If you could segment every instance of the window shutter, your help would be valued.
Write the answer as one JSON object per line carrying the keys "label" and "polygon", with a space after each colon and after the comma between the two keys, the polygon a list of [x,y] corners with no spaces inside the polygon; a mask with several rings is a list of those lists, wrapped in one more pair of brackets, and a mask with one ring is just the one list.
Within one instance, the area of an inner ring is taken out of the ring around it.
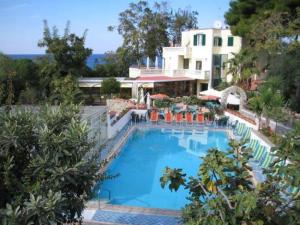
{"label": "window shutter", "polygon": [[194,41],[193,39],[194,46],[197,46],[197,35],[194,35]]}
{"label": "window shutter", "polygon": [[233,46],[233,41],[234,41],[233,37],[228,37],[228,46]]}
{"label": "window shutter", "polygon": [[202,34],[202,46],[205,46],[206,42],[206,35],[204,34]]}

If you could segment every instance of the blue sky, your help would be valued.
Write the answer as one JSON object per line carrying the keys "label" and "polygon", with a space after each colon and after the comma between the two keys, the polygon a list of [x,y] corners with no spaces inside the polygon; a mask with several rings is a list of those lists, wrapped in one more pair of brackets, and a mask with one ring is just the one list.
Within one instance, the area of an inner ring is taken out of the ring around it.
{"label": "blue sky", "polygon": [[[127,8],[129,3],[138,0],[44,0],[0,0],[0,52],[7,54],[21,54],[44,53],[44,49],[37,47],[37,43],[42,37],[44,19],[48,20],[50,26],[56,25],[62,34],[67,21],[71,20],[71,31],[79,35],[83,33],[85,29],[89,29],[86,42],[86,46],[92,48],[94,53],[103,53],[107,51],[114,50],[122,44],[122,38],[115,32],[111,32],[107,31],[107,25],[118,25],[118,14]],[[179,8],[188,8],[199,11],[199,27],[212,27],[214,20],[224,20],[223,15],[228,10],[230,0],[212,0],[208,1],[200,0],[168,0],[169,5],[176,9]],[[155,1],[149,0],[150,4]]]}

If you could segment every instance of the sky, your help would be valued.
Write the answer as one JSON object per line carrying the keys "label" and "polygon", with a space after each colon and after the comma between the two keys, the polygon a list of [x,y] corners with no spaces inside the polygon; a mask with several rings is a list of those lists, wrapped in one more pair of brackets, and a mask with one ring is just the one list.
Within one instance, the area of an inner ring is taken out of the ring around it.
{"label": "sky", "polygon": [[[84,30],[88,29],[86,42],[86,46],[93,49],[93,54],[103,53],[116,50],[122,43],[122,37],[115,32],[109,32],[106,28],[110,25],[118,25],[118,17],[119,13],[127,9],[130,2],[137,2],[137,0],[0,0],[0,52],[7,54],[39,54],[44,53],[44,49],[37,46],[38,41],[42,39],[43,31],[43,20],[46,19],[50,27],[56,25],[62,35],[68,19],[71,23],[71,31],[79,35],[83,34]],[[198,17],[199,27],[212,27],[215,20],[220,20],[224,21],[224,13],[228,10],[230,0],[168,0],[169,5],[174,9],[185,8],[198,11],[199,15]],[[151,5],[155,0],[148,0]]]}

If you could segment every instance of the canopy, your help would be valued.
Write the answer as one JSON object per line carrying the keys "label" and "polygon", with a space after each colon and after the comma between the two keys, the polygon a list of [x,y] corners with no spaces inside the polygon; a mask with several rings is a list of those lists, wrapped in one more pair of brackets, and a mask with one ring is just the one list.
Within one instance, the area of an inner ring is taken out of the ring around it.
{"label": "canopy", "polygon": [[240,98],[233,94],[229,94],[227,100],[227,104],[236,105],[240,105]]}
{"label": "canopy", "polygon": [[220,91],[218,91],[214,89],[210,89],[200,92],[200,95],[209,96],[213,96],[221,98],[222,92]]}
{"label": "canopy", "polygon": [[150,96],[151,99],[161,100],[166,99],[170,98],[169,97],[169,96],[165,94],[159,93],[160,94],[155,94]]}

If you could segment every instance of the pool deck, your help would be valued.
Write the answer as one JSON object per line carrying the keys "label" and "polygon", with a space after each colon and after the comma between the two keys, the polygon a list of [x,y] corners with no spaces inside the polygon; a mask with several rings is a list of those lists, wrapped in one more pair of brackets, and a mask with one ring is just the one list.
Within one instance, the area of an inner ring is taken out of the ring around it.
{"label": "pool deck", "polygon": [[106,202],[101,202],[99,207],[99,201],[91,201],[87,203],[87,207],[84,211],[83,215],[84,219],[83,222],[87,225],[93,224],[118,225],[155,225],[153,224],[162,225],[177,225],[181,224],[181,211],[150,208],[136,207],[116,205],[107,204]]}

